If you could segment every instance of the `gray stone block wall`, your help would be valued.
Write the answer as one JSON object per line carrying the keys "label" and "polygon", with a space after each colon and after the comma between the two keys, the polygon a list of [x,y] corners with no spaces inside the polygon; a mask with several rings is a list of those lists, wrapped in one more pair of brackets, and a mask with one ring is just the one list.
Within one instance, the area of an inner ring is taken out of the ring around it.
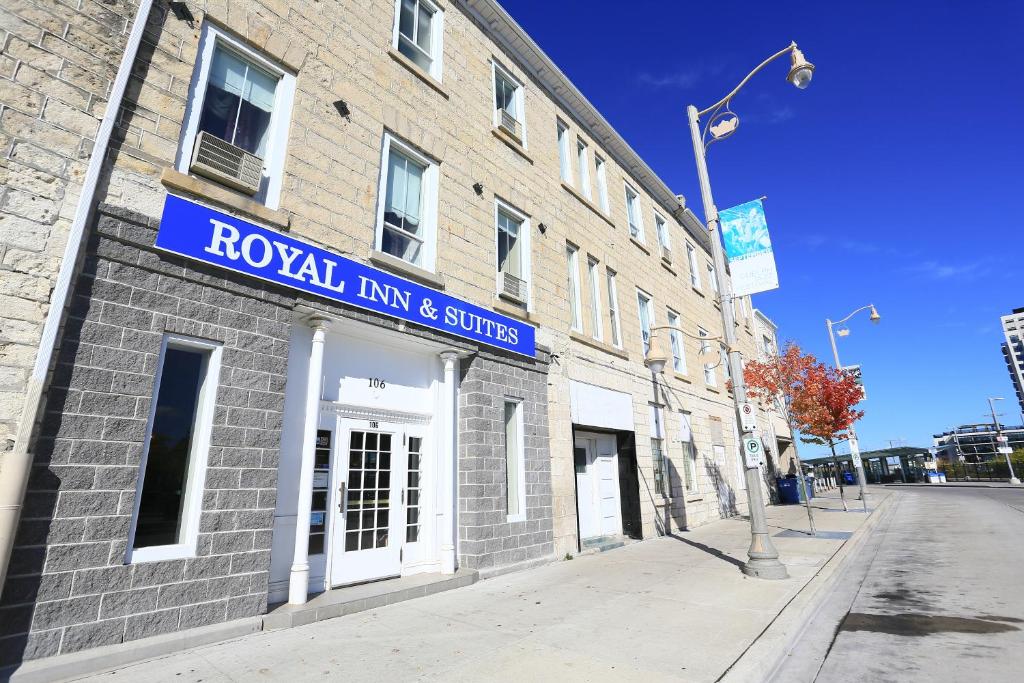
{"label": "gray stone block wall", "polygon": [[[462,361],[459,407],[459,542],[460,566],[485,571],[491,571],[553,557],[551,463],[548,445],[547,364],[484,352]],[[526,496],[526,520],[507,522],[507,498],[504,425],[504,403],[507,397],[521,399],[523,406]]]}
{"label": "gray stone block wall", "polygon": [[[108,207],[98,212],[83,271],[77,283],[50,384],[32,472],[8,577],[0,601],[0,663],[64,653],[257,614],[265,610],[292,299],[262,286],[260,282],[157,253],[153,248],[157,221]],[[161,340],[168,331],[223,343],[197,550],[195,558],[124,565],[128,537]]]}

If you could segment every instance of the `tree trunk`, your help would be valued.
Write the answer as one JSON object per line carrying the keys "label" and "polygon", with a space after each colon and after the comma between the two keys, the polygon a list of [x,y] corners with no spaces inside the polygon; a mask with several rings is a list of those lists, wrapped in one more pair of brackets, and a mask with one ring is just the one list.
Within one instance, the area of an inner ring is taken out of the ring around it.
{"label": "tree trunk", "polygon": [[832,455],[832,460],[836,471],[836,475],[839,487],[844,512],[848,512],[848,507],[845,498],[843,479],[836,456],[834,440],[833,442],[831,439],[829,443]]}

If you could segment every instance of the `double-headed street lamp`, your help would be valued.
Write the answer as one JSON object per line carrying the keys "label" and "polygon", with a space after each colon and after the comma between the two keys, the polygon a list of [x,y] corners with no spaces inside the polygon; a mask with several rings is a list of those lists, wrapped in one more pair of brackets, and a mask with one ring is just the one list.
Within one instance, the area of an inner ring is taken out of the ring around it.
{"label": "double-headed street lamp", "polygon": [[[731,100],[750,79],[770,63],[788,54],[792,63],[786,79],[799,89],[805,89],[812,79],[814,66],[806,60],[795,42],[766,59],[753,70],[726,96],[706,109],[700,110],[691,105],[687,107],[687,112],[705,215],[716,272],[722,275],[726,274],[726,261],[720,236],[719,217],[712,195],[706,161],[706,152],[709,144],[734,134],[740,119],[729,107]],[[744,461],[744,474],[747,488],[752,538],[743,572],[750,576],[768,579],[781,579],[789,576],[768,534],[765,506],[760,486],[759,467]],[[729,362],[733,384],[734,418],[741,425],[740,409],[746,398],[741,354],[737,348],[732,308],[733,294],[731,280],[721,277],[724,287],[721,309],[725,345],[728,350]],[[700,127],[700,118],[707,115],[704,131]]]}
{"label": "double-headed street lamp", "polygon": [[[846,337],[849,333],[849,328],[841,328],[834,333],[833,327],[845,324],[853,316],[863,311],[870,310],[870,321],[876,324],[881,321],[881,317],[872,303],[855,310],[844,318],[836,322],[826,319],[826,324],[834,357],[835,366],[838,371],[842,371],[835,336]],[[859,492],[865,514],[867,512],[866,485],[866,477],[863,463],[857,466],[859,458],[859,448],[854,427],[851,425],[849,431],[850,435],[851,455],[855,456],[854,465],[858,475]]]}
{"label": "double-headed street lamp", "polygon": [[[988,399],[994,427],[996,432],[996,436],[997,452],[999,447],[1004,447],[1004,443],[1001,439],[1002,435],[1001,427],[998,421],[994,406],[994,401],[1005,400],[1001,397],[990,397]],[[1014,473],[1011,460],[1009,453],[1004,453],[1009,471],[1009,483],[1017,485],[1021,483]]]}

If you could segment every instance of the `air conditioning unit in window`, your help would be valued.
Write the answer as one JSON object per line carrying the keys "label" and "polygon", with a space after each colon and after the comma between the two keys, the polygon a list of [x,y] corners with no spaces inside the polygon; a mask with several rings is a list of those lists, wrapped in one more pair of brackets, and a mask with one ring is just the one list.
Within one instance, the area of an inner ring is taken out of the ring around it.
{"label": "air conditioning unit in window", "polygon": [[661,256],[664,261],[668,264],[672,264],[672,256],[671,249],[666,246],[661,246]]}
{"label": "air conditioning unit in window", "polygon": [[254,194],[259,191],[264,160],[203,130],[198,134],[193,150],[190,171],[222,183],[228,186],[248,194]]}
{"label": "air conditioning unit in window", "polygon": [[502,294],[505,296],[521,303],[526,303],[527,297],[527,285],[525,281],[507,272],[502,272]]}
{"label": "air conditioning unit in window", "polygon": [[499,127],[517,140],[521,140],[521,126],[519,121],[514,116],[504,109],[499,109]]}

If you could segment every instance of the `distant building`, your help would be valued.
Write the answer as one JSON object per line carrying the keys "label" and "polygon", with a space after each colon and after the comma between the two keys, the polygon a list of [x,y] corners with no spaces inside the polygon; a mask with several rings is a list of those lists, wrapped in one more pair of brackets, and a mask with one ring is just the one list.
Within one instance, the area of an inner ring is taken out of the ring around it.
{"label": "distant building", "polygon": [[[936,456],[955,463],[962,455],[965,462],[983,462],[991,460],[999,455],[996,450],[996,431],[991,423],[961,425],[953,430],[933,435],[933,445],[936,450]],[[1024,449],[1024,426],[1001,426],[1001,433],[1008,438],[1008,445],[1015,449]]]}
{"label": "distant building", "polygon": [[1018,402],[1021,412],[1024,413],[1024,308],[1018,308],[1013,310],[1012,314],[1000,317],[1005,339],[1001,346],[1005,361],[1015,389]]}

